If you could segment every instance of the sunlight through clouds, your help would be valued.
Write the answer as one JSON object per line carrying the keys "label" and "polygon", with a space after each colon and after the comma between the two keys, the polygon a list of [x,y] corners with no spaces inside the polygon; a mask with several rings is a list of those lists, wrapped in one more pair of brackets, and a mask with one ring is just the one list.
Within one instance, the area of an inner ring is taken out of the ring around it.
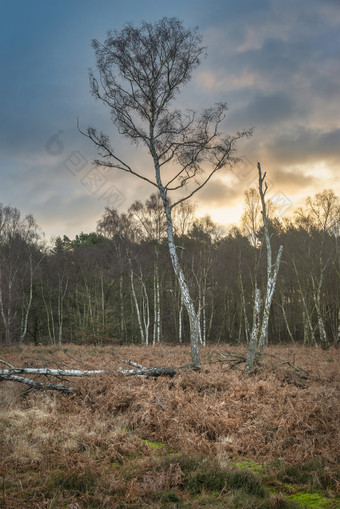
{"label": "sunlight through clouds", "polygon": [[[113,146],[125,160],[147,175],[152,169],[147,151],[132,146],[118,134],[111,123],[110,113],[89,94],[88,68],[94,66],[94,56],[90,44],[93,38],[103,40],[108,29],[121,29],[125,22],[139,23],[143,19],[153,21],[164,16],[177,16],[189,29],[198,25],[208,54],[176,100],[176,105],[185,109],[199,110],[220,102],[227,102],[228,111],[222,127],[228,133],[255,127],[253,137],[240,145],[238,155],[256,171],[257,161],[261,161],[275,188],[295,204],[301,198],[331,186],[339,196],[340,186],[338,176],[340,156],[340,100],[339,85],[340,13],[337,2],[308,0],[282,2],[278,0],[245,1],[240,4],[227,0],[173,2],[169,4],[131,2],[127,5],[105,0],[98,5],[78,0],[69,3],[63,0],[54,5],[39,0],[29,5],[22,0],[6,1],[2,4],[1,37],[5,48],[1,86],[0,167],[2,186],[0,202],[9,203],[25,213],[32,213],[47,235],[62,233],[77,234],[80,229],[93,230],[104,211],[105,204],[65,168],[65,159],[78,152],[87,162],[86,171],[90,171],[96,152],[77,130],[77,118],[84,130],[90,123],[109,135]],[[221,223],[238,222],[245,192],[249,181],[235,176],[217,175],[196,198],[201,215],[207,211]],[[119,201],[120,210],[125,210],[136,200],[145,201],[153,190],[146,183],[110,170],[108,176],[111,184],[125,199]],[[52,135],[62,130],[63,153],[55,156],[45,148]]]}

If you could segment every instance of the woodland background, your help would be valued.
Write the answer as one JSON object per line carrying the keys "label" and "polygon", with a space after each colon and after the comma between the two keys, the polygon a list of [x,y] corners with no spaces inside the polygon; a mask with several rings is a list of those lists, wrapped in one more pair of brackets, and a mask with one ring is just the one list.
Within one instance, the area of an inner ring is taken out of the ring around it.
{"label": "woodland background", "polygon": [[[56,238],[52,247],[44,244],[43,235],[32,216],[23,217],[16,208],[0,206],[0,341],[8,345],[25,342],[58,344],[117,341],[123,343],[154,344],[162,341],[187,342],[189,338],[188,321],[169,257],[162,203],[153,194],[145,203],[135,202],[125,214],[107,208],[94,233],[79,233],[73,241],[66,236]],[[183,204],[177,208],[174,220],[179,256],[201,319],[201,341],[203,345],[216,342],[245,343],[249,340],[252,323],[255,284],[264,289],[266,282],[266,261],[259,199],[256,189],[249,189],[245,194],[244,213],[240,225],[232,227],[227,233],[209,217],[197,218],[194,205]],[[306,200],[305,207],[296,210],[292,219],[280,218],[275,215],[275,206],[269,202],[268,210],[274,255],[282,243],[283,256],[271,311],[268,335],[269,342],[278,343],[288,341],[309,345],[338,344],[340,317],[340,262],[339,255],[340,209],[338,199],[330,189]]]}

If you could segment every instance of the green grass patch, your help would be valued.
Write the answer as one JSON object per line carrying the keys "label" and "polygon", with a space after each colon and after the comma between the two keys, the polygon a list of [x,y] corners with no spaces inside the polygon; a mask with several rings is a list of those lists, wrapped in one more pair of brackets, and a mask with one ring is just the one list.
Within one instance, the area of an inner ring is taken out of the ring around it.
{"label": "green grass patch", "polygon": [[245,459],[244,461],[230,462],[231,465],[235,465],[237,468],[242,469],[247,469],[251,471],[256,474],[258,474],[263,473],[263,472],[266,468],[264,465],[252,460],[249,460]]}
{"label": "green grass patch", "polygon": [[247,493],[260,497],[264,497],[265,491],[257,477],[251,471],[244,469],[238,469],[222,467],[217,460],[200,456],[175,455],[166,457],[162,460],[163,465],[178,464],[183,474],[182,486],[194,495],[201,494],[206,492],[219,493],[226,490],[241,490]]}
{"label": "green grass patch", "polygon": [[161,442],[157,441],[155,441],[153,442],[145,439],[141,439],[143,443],[144,443],[153,449],[161,449],[163,448],[165,444]]}
{"label": "green grass patch", "polygon": [[333,501],[317,493],[309,493],[297,492],[297,493],[286,495],[288,499],[297,502],[300,506],[305,507],[312,509],[328,509],[338,507],[340,507],[340,499]]}

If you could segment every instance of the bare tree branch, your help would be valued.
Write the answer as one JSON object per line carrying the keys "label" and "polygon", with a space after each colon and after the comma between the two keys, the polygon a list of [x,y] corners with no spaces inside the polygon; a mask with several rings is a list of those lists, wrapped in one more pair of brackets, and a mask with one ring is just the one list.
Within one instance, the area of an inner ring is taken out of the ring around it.
{"label": "bare tree branch", "polygon": [[28,378],[15,375],[0,375],[0,379],[18,382],[26,384],[30,386],[35,389],[42,390],[56,390],[69,393],[73,391],[72,387],[67,386],[60,384],[43,383],[34,381],[34,380]]}

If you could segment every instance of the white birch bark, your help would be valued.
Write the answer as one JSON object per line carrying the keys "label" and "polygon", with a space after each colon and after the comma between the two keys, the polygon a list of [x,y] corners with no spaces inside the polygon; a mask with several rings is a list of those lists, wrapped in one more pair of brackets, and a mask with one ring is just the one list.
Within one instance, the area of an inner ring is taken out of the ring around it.
{"label": "white birch bark", "polygon": [[[262,319],[261,330],[259,341],[259,354],[262,355],[266,342],[268,333],[269,317],[272,300],[274,294],[278,273],[282,254],[283,246],[280,246],[274,268],[271,268],[269,278],[267,281],[267,288]],[[268,235],[269,238],[269,232]]]}
{"label": "white birch bark", "polygon": [[104,285],[104,281],[103,272],[101,272],[100,284],[101,294],[101,305],[102,319],[103,333],[105,330],[106,321],[105,312],[105,302]]}
{"label": "white birch bark", "polygon": [[7,317],[5,311],[4,303],[3,299],[2,286],[2,280],[1,261],[0,264],[0,306],[1,314],[3,321],[5,329],[5,341],[6,345],[9,345],[9,334],[7,321]]}
{"label": "white birch bark", "polygon": [[241,295],[242,313],[244,317],[245,335],[246,339],[246,343],[249,344],[250,332],[249,324],[247,315],[246,306],[243,284],[242,278],[241,271],[239,271],[239,279],[240,285]]}
{"label": "white birch bark", "polygon": [[296,264],[294,259],[292,259],[292,263],[296,277],[299,287],[301,298],[302,305],[303,309],[304,334],[304,345],[307,342],[312,345],[317,347],[317,344],[314,332],[314,326],[313,328],[311,317],[308,308],[304,291],[302,287],[299,275],[297,269]]}
{"label": "white birch bark", "polygon": [[258,343],[258,340],[260,320],[261,296],[260,289],[256,288],[255,293],[253,313],[253,322],[251,334],[247,354],[245,369],[246,372],[249,372],[253,370]]}
{"label": "white birch bark", "polygon": [[62,344],[63,338],[63,334],[64,312],[64,299],[67,291],[68,285],[68,278],[66,278],[66,282],[64,290],[62,287],[63,279],[63,275],[61,278],[59,274],[58,279],[59,279],[58,290],[58,344]]}
{"label": "white birch bark", "polygon": [[140,310],[138,301],[135,290],[134,281],[133,271],[131,268],[130,273],[130,278],[132,294],[136,312],[138,325],[140,333],[141,343],[144,344],[145,342],[145,337],[143,328],[142,323]]}
{"label": "white birch bark", "polygon": [[159,279],[158,260],[158,256],[156,252],[156,260],[154,266],[154,315],[153,338],[153,344],[159,343],[160,341],[161,329],[160,331],[161,324],[160,315],[160,284]]}
{"label": "white birch bark", "polygon": [[175,274],[178,281],[184,304],[189,317],[190,333],[191,355],[193,365],[199,366],[201,363],[199,347],[200,337],[200,325],[197,313],[195,309],[183,271],[179,261],[176,246],[174,240],[174,230],[170,203],[165,189],[162,183],[161,177],[159,160],[155,149],[153,137],[153,127],[151,126],[150,140],[151,140],[149,148],[153,158],[157,184],[163,203],[166,217],[168,244],[170,257]]}
{"label": "white birch bark", "polygon": [[[266,173],[262,174],[260,163],[258,163],[259,187],[258,185],[262,208],[262,216],[264,228],[264,237],[266,246],[267,262],[267,279],[265,299],[260,328],[257,335],[257,343],[256,347],[259,355],[263,354],[264,348],[267,340],[269,319],[271,304],[275,289],[281,259],[283,248],[282,244],[279,248],[274,266],[272,262],[272,249],[270,239],[268,220],[266,206],[265,196],[267,189],[267,185],[265,181]],[[247,360],[245,370],[250,372],[253,368],[253,363],[255,362],[256,348],[254,354],[254,321],[251,339],[248,350]],[[255,304],[254,308],[256,312],[255,321],[257,322],[258,307],[260,304],[260,296],[257,289],[255,291]],[[265,189],[263,189],[263,183],[265,182]]]}
{"label": "white birch bark", "polygon": [[120,329],[121,339],[125,338],[126,334],[125,317],[124,305],[123,284],[123,276],[121,273],[119,280],[119,288],[120,308]]}
{"label": "white birch bark", "polygon": [[143,318],[144,330],[145,344],[148,345],[149,343],[149,333],[150,319],[150,315],[149,300],[145,284],[141,277],[141,283],[143,292],[142,293],[142,300]]}
{"label": "white birch bark", "polygon": [[317,320],[320,338],[321,345],[323,349],[328,349],[329,345],[326,332],[322,315],[321,306],[321,290],[323,279],[323,271],[322,269],[319,281],[317,287],[313,275],[311,276],[313,288],[313,294],[316,312],[317,314]]}
{"label": "white birch bark", "polygon": [[13,368],[0,370],[0,377],[6,375],[24,374],[35,375],[65,376],[73,376],[77,377],[86,376],[91,376],[89,375],[104,373],[104,370],[87,370],[65,369],[38,368],[19,368],[11,367]]}
{"label": "white birch bark", "polygon": [[182,343],[183,341],[183,303],[182,294],[180,294],[180,303],[178,321],[178,333],[179,343]]}
{"label": "white birch bark", "polygon": [[206,346],[207,338],[206,316],[206,298],[205,289],[204,289],[202,297],[202,340],[203,346]]}
{"label": "white birch bark", "polygon": [[281,299],[282,303],[280,306],[282,311],[283,316],[286,326],[289,336],[292,342],[295,343],[295,341],[292,333],[290,328],[286,313],[284,306],[284,300],[283,295],[281,295]]}

